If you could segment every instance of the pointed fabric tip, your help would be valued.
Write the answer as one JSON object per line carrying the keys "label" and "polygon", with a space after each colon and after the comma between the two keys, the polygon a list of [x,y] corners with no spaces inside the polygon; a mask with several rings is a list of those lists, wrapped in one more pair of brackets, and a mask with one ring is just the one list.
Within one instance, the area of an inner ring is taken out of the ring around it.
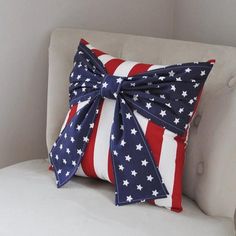
{"label": "pointed fabric tip", "polygon": [[89,44],[85,39],[81,38],[80,43],[84,45],[85,45]]}
{"label": "pointed fabric tip", "polygon": [[48,170],[52,171],[53,170],[53,166],[51,164],[48,168]]}
{"label": "pointed fabric tip", "polygon": [[216,60],[214,59],[212,59],[207,61],[211,64],[215,64],[216,62]]}

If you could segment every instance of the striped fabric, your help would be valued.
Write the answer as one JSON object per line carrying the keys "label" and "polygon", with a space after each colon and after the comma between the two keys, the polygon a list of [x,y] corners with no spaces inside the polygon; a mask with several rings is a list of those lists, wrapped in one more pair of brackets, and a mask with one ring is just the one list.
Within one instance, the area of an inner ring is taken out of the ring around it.
{"label": "striped fabric", "polygon": [[[148,143],[151,149],[156,163],[163,178],[169,193],[168,198],[158,199],[149,202],[155,205],[164,207],[172,210],[178,212],[182,210],[181,200],[182,192],[182,178],[184,159],[187,137],[187,133],[181,136],[159,126],[143,117],[139,114],[135,113],[137,119],[144,133]],[[115,105],[115,101],[106,98],[103,102],[99,115],[94,125],[94,128],[83,159],[77,171],[76,175],[81,176],[99,178],[114,183],[114,179],[112,165],[111,156],[109,150],[110,131],[113,118],[113,113]],[[81,42],[87,46],[97,57],[103,64],[109,74],[119,76],[129,76],[131,77],[139,73],[163,67],[159,65],[145,64],[121,59],[113,57],[95,48],[86,41],[82,39]],[[66,124],[70,122],[75,113],[85,105],[85,101],[80,103],[70,108],[62,128],[62,131]]]}

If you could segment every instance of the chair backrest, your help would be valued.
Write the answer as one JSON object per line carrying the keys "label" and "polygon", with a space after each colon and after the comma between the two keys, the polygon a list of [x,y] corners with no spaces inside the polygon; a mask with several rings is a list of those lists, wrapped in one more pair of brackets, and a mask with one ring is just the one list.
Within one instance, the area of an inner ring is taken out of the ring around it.
{"label": "chair backrest", "polygon": [[236,48],[182,41],[104,32],[92,31],[77,29],[57,29],[52,33],[49,51],[49,69],[48,92],[47,117],[47,144],[50,149],[58,134],[68,109],[68,79],[73,63],[73,56],[76,51],[80,38],[83,37],[100,49],[114,56],[141,62],[159,64],[171,64],[180,62],[203,61],[210,59],[216,59],[216,63],[205,86],[199,108],[191,127],[190,135],[185,164],[185,171],[183,180],[184,192],[186,195],[197,202],[201,209],[210,215],[232,217],[234,213],[236,202],[236,85]]}

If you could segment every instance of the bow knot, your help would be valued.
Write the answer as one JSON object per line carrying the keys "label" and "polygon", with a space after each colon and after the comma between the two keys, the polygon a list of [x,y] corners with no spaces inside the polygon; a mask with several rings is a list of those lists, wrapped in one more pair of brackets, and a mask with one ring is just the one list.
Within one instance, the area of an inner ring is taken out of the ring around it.
{"label": "bow knot", "polygon": [[101,88],[101,96],[104,98],[112,99],[116,99],[120,91],[121,85],[123,81],[123,78],[116,76],[106,75],[104,78]]}

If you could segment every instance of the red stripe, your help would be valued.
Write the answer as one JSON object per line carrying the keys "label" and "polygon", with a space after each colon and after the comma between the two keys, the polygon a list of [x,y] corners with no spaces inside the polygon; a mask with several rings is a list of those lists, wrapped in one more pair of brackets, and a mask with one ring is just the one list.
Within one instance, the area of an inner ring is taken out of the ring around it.
{"label": "red stripe", "polygon": [[90,50],[94,53],[96,57],[98,57],[102,55],[106,54],[106,53],[100,50],[96,49],[95,49]]}
{"label": "red stripe", "polygon": [[97,177],[94,166],[94,150],[96,138],[97,131],[100,118],[103,104],[103,102],[102,102],[99,109],[99,113],[94,124],[94,127],[91,134],[85,151],[84,156],[81,162],[82,168],[84,172],[87,176],[97,178]]}
{"label": "red stripe", "polygon": [[136,64],[129,72],[128,76],[132,76],[136,75],[140,73],[146,72],[152,65],[151,64],[147,64],[139,63],[140,64]]}
{"label": "red stripe", "polygon": [[179,135],[175,137],[175,139],[177,143],[176,160],[175,163],[175,170],[174,183],[172,195],[172,205],[171,210],[177,212],[181,212],[182,210],[182,177],[184,164],[185,150],[185,146],[186,146],[185,142],[186,136],[181,136]]}
{"label": "red stripe", "polygon": [[161,153],[162,144],[163,140],[164,129],[153,122],[151,121],[149,121],[147,127],[145,136],[148,143],[152,152],[153,157],[156,165],[159,166],[160,159]]}
{"label": "red stripe", "polygon": [[105,64],[105,67],[107,71],[110,75],[113,75],[115,71],[120,64],[124,62],[124,60],[116,58],[114,59],[112,59]]}
{"label": "red stripe", "polygon": [[49,165],[48,170],[52,171],[53,169],[52,165]]}
{"label": "red stripe", "polygon": [[70,109],[68,118],[66,122],[66,125],[69,124],[73,117],[76,113],[78,104],[74,104],[76,105],[73,105]]}
{"label": "red stripe", "polygon": [[212,59],[207,61],[211,64],[215,64],[216,62],[216,60],[214,59]]}
{"label": "red stripe", "polygon": [[80,43],[85,45],[89,44],[85,39],[81,38]]}
{"label": "red stripe", "polygon": [[113,169],[112,156],[109,148],[108,159],[108,175],[110,181],[112,181],[110,182],[114,184],[114,176]]}

